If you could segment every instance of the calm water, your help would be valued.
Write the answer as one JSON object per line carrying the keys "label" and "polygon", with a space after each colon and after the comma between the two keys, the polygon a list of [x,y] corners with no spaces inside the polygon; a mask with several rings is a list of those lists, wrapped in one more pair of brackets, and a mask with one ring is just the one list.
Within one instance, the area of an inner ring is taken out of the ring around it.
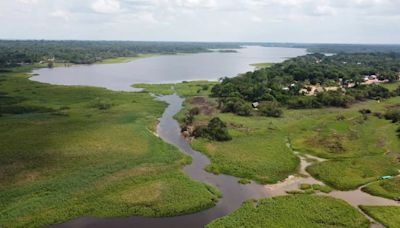
{"label": "calm water", "polygon": [[103,87],[114,90],[135,91],[129,86],[136,83],[170,83],[195,80],[216,80],[221,77],[231,77],[254,69],[250,64],[256,63],[269,62],[273,63],[280,62],[288,58],[304,55],[307,53],[305,49],[289,48],[274,48],[254,46],[250,46],[242,49],[238,49],[236,53],[222,53],[218,52],[180,55],[168,55],[141,59],[127,63],[113,64],[105,64],[83,65],[50,69],[42,69],[36,70],[32,73],[40,75],[30,78],[33,80],[47,83],[65,85],[82,85]]}

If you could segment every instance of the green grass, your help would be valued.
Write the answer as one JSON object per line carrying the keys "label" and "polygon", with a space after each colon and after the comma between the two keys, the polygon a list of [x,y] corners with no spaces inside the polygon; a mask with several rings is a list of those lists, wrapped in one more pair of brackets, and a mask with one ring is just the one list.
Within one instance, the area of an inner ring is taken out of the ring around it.
{"label": "green grass", "polygon": [[192,81],[190,82],[184,82],[173,84],[138,84],[132,85],[136,88],[143,88],[145,92],[150,92],[159,95],[170,95],[176,92],[179,96],[184,97],[203,96],[207,96],[210,94],[212,86],[218,82],[206,81]]}
{"label": "green grass", "polygon": [[165,103],[154,100],[150,95],[143,93],[114,92],[100,88],[65,86],[56,86],[29,81],[25,72],[29,72],[31,67],[16,68],[12,73],[0,73],[0,91],[8,97],[4,100],[0,98],[1,106],[7,106],[5,102],[14,101],[12,106],[27,107],[39,107],[40,112],[29,110],[23,114],[1,114],[0,119],[0,221],[1,227],[41,227],[54,223],[60,223],[79,216],[119,217],[136,215],[153,216],[169,216],[189,213],[212,207],[220,195],[216,190],[209,186],[192,180],[182,172],[182,167],[191,159],[172,146],[165,143],[151,132],[155,128],[157,119],[166,107]]}
{"label": "green grass", "polygon": [[254,63],[256,64],[252,64],[250,65],[255,67],[255,70],[259,70],[264,68],[268,68],[272,66],[274,64],[272,63]]}
{"label": "green grass", "polygon": [[363,211],[370,216],[384,225],[389,228],[396,228],[400,227],[400,207],[394,206],[360,206]]}
{"label": "green grass", "polygon": [[206,228],[239,227],[247,227],[251,228],[260,227],[269,227],[273,228],[288,227],[304,228],[315,227],[352,227],[356,228],[369,226],[369,222],[359,211],[343,201],[328,197],[310,195],[298,194],[296,195],[284,196],[260,200],[258,203],[248,202],[244,203],[240,208],[231,214],[216,220],[209,224]]}
{"label": "green grass", "polygon": [[380,84],[391,91],[393,91],[398,88],[399,88],[400,84],[400,82],[396,82],[392,83],[388,83]]}
{"label": "green grass", "polygon": [[[272,131],[268,132],[268,128],[262,129],[262,125],[260,122],[260,129],[253,129],[249,131],[245,127],[241,129],[231,129],[230,132],[233,137],[232,141],[224,142],[214,142],[202,139],[195,139],[192,144],[193,148],[206,154],[210,159],[212,163],[206,170],[216,173],[222,173],[256,181],[263,184],[270,183],[275,183],[286,178],[289,175],[295,173],[300,161],[286,145],[285,136],[282,132],[276,132]],[[230,115],[220,115],[224,122],[231,123]]]}
{"label": "green grass", "polygon": [[292,137],[293,147],[297,150],[321,157],[326,158],[349,158],[382,154],[388,151],[399,152],[400,144],[395,132],[397,126],[384,119],[379,119],[370,115],[366,121],[354,108],[341,111],[346,116],[346,120],[337,120],[336,116],[328,115],[316,116],[314,120],[301,123],[298,126],[302,131]]}
{"label": "green grass", "polygon": [[330,186],[342,190],[350,190],[355,189],[370,182],[377,180],[380,176],[391,175],[398,175],[399,164],[394,161],[394,159],[388,156],[372,156],[370,157],[364,157],[351,159],[326,161],[308,166],[307,171],[314,177],[323,181]]}
{"label": "green grass", "polygon": [[[193,147],[201,152],[205,153],[211,159],[212,163],[206,170],[215,173],[222,173],[248,179],[254,180],[260,183],[272,183],[284,179],[289,175],[295,173],[298,162],[290,150],[285,145],[288,137],[295,151],[333,160],[323,164],[323,169],[312,168],[312,174],[331,186],[341,189],[351,189],[374,180],[378,176],[393,172],[399,166],[390,160],[400,153],[400,142],[396,135],[397,126],[388,121],[371,115],[365,120],[358,110],[367,108],[375,112],[384,112],[387,106],[400,103],[400,97],[395,97],[379,103],[375,101],[369,101],[356,104],[347,109],[339,108],[310,109],[302,110],[284,110],[283,118],[273,118],[257,116],[247,117],[242,117],[227,113],[215,112],[211,115],[199,115],[195,117],[194,125],[204,125],[213,117],[217,116],[227,123],[229,131],[234,140],[227,142],[216,142],[199,139],[193,140]],[[191,102],[192,95],[189,94],[182,110],[176,115],[176,119],[181,122],[185,113],[194,106]],[[341,174],[340,178],[333,174],[337,169]],[[343,115],[345,120],[338,120],[338,115]],[[209,98],[210,103],[217,103]],[[377,163],[373,163],[373,159],[377,159]],[[348,166],[354,162],[356,166]],[[320,167],[319,164],[312,167]],[[390,156],[384,155],[389,152]]]}
{"label": "green grass", "polygon": [[125,63],[130,62],[138,59],[158,56],[161,54],[138,54],[137,56],[127,57],[119,57],[107,59],[103,60],[97,63],[104,64],[108,64]]}
{"label": "green grass", "polygon": [[383,180],[372,183],[362,189],[363,191],[373,195],[380,196],[391,199],[400,199],[400,177],[398,177],[388,180]]}
{"label": "green grass", "polygon": [[140,88],[144,90],[144,92],[149,92],[158,95],[172,95],[174,92],[174,84],[134,84],[133,87],[136,88]]}

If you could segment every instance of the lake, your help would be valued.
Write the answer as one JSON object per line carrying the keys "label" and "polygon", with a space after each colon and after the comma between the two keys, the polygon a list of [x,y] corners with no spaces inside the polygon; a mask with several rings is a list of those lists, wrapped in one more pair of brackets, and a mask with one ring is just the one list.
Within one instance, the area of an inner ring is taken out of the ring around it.
{"label": "lake", "polygon": [[105,64],[77,65],[69,67],[59,67],[51,69],[46,68],[34,70],[32,74],[39,74],[30,78],[32,80],[51,84],[66,85],[79,85],[103,87],[113,90],[122,91],[136,91],[130,85],[140,83],[174,83],[183,81],[202,80],[216,80],[221,77],[233,77],[240,73],[255,70],[250,64],[258,63],[275,63],[284,61],[286,59],[307,54],[306,49],[251,46],[247,46],[240,49],[236,49],[238,53],[227,53],[215,52],[191,54],[173,55],[163,55],[154,57],[139,59],[131,62],[114,64]]}

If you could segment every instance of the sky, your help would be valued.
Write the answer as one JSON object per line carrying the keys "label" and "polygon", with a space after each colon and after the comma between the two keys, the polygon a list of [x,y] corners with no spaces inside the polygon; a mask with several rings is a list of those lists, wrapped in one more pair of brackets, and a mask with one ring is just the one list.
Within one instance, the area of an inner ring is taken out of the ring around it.
{"label": "sky", "polygon": [[240,42],[279,42],[332,43],[383,43],[400,44],[400,0],[0,0],[0,39],[109,40],[174,41],[217,41]]}

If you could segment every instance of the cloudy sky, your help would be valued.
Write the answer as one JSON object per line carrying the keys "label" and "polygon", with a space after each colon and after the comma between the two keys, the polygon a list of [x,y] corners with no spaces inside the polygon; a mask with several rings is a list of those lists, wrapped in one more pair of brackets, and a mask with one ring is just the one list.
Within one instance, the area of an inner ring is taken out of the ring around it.
{"label": "cloudy sky", "polygon": [[400,0],[0,0],[0,39],[69,39],[104,40],[151,40],[174,41],[244,41],[267,42],[313,42],[346,43],[400,43]]}

